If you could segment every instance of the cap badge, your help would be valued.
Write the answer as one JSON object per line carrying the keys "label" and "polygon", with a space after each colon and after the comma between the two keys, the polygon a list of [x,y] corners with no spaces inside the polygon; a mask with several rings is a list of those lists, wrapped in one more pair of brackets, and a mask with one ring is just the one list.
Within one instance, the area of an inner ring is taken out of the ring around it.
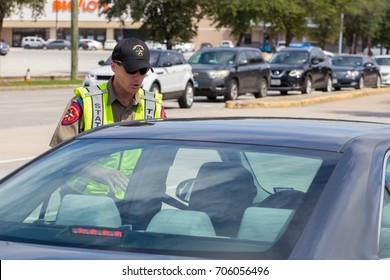
{"label": "cap badge", "polygon": [[135,45],[133,48],[134,53],[138,56],[143,56],[144,54],[144,49],[142,45]]}

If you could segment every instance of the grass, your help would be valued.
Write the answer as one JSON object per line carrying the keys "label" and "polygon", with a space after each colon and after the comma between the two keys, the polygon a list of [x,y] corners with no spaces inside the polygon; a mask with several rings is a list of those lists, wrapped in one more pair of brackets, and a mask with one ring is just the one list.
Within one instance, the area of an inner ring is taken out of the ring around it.
{"label": "grass", "polygon": [[3,85],[12,86],[33,86],[52,85],[82,85],[83,80],[77,80],[79,79],[75,80],[33,80],[29,82],[21,81],[10,81],[3,84]]}

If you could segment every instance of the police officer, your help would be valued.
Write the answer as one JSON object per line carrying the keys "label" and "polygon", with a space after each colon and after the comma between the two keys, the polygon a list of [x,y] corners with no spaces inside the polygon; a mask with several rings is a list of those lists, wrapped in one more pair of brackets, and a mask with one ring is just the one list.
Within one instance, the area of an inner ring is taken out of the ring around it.
{"label": "police officer", "polygon": [[[111,69],[115,73],[108,82],[93,87],[79,87],[74,90],[75,96],[70,100],[50,142],[50,146],[53,147],[67,139],[72,137],[83,131],[106,124],[134,119],[165,118],[166,114],[162,104],[162,95],[158,93],[153,93],[140,88],[148,71],[153,71],[149,62],[150,58],[149,49],[144,42],[136,38],[126,38],[117,43],[112,53]],[[92,169],[84,168],[83,175],[89,174],[88,179],[73,178],[71,185],[80,189],[80,192],[105,194],[105,192],[122,193],[116,195],[123,196],[123,191],[127,185],[129,174],[123,174],[122,170],[115,170],[109,166],[95,165]],[[121,158],[127,164],[113,164],[117,166],[125,166],[131,174],[132,168],[127,165],[135,164],[136,155],[129,153],[128,160]],[[108,192],[104,190],[104,186],[109,186]],[[118,158],[117,155],[113,155],[113,159]],[[80,187],[80,181],[84,182]],[[112,158],[109,162],[113,162]]]}

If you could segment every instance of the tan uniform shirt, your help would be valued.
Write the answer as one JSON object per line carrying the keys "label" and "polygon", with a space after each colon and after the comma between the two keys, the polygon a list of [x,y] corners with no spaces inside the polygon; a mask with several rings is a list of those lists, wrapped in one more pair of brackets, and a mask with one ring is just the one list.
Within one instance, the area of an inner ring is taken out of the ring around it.
{"label": "tan uniform shirt", "polygon": [[[72,137],[84,131],[84,118],[82,112],[83,106],[81,97],[74,96],[67,105],[67,106],[62,116],[61,120],[57,126],[49,145],[53,147],[67,139]],[[135,115],[137,105],[140,101],[138,93],[136,94],[133,100],[129,106],[125,107],[118,101],[114,90],[112,84],[112,77],[108,83],[107,87],[108,93],[108,105],[112,106],[114,121],[117,122],[131,120],[133,120]],[[65,116],[69,113],[70,108],[73,103],[78,103],[81,110],[81,113],[78,119],[74,122],[70,124],[63,124],[63,120]]]}

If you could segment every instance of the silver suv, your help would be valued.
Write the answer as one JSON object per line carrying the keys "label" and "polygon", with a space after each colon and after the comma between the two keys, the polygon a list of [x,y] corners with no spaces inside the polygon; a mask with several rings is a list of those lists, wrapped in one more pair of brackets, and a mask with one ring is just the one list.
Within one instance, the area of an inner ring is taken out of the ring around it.
{"label": "silver suv", "polygon": [[22,47],[26,49],[35,48],[43,49],[47,47],[48,43],[43,38],[35,36],[28,36],[22,38],[21,47]]}
{"label": "silver suv", "polygon": [[[191,65],[188,64],[182,53],[171,50],[164,50],[150,49],[150,62],[154,71],[154,72],[148,71],[142,85],[143,88],[149,91],[163,93],[163,100],[173,99],[177,99],[180,108],[189,108],[192,106],[194,99],[194,82]],[[99,63],[102,67],[89,71],[83,82],[83,86],[91,86],[108,81],[113,74],[110,64],[111,60],[111,56],[105,61],[99,61]]]}

